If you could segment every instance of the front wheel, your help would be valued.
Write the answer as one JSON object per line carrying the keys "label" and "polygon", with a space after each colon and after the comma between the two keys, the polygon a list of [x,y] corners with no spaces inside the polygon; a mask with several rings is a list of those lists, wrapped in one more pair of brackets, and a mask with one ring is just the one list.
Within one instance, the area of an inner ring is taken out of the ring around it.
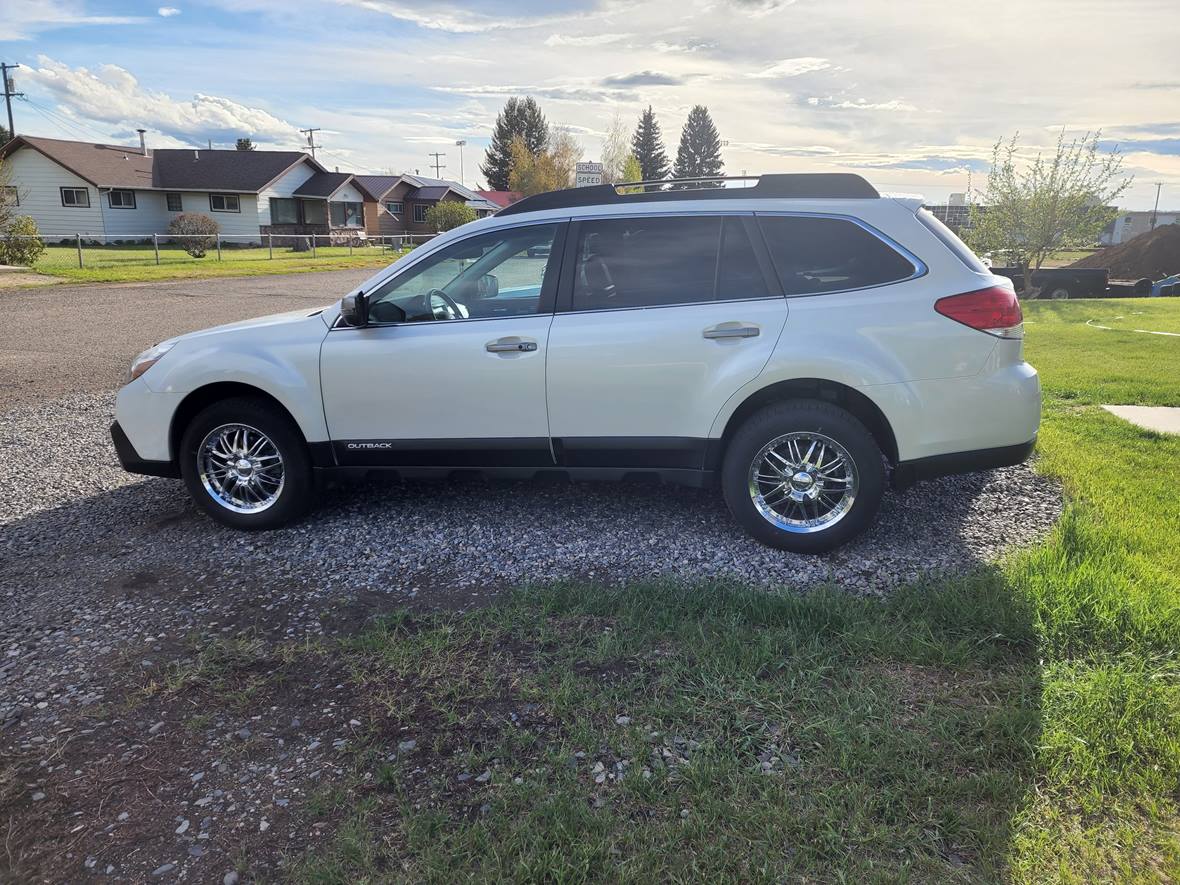
{"label": "front wheel", "polygon": [[766,544],[799,553],[821,553],[834,549],[865,530],[872,523],[885,489],[885,468],[881,451],[864,425],[847,411],[826,402],[799,400],[769,406],[749,418],[735,433],[726,450],[722,471],[723,494],[733,516],[752,536]]}
{"label": "front wheel", "polygon": [[237,529],[256,530],[276,528],[301,516],[310,504],[313,486],[310,460],[301,433],[288,416],[269,402],[251,398],[233,398],[212,404],[196,416],[183,433],[180,452],[181,472],[189,492],[198,506],[217,521]]}

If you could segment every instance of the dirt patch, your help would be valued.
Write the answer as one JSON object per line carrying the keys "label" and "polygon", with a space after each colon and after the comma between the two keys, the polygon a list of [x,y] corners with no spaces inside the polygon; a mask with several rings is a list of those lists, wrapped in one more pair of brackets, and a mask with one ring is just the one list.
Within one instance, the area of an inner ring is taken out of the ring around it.
{"label": "dirt patch", "polygon": [[1180,225],[1174,224],[1158,227],[1153,231],[1139,235],[1124,243],[1098,251],[1069,266],[1078,268],[1108,268],[1112,279],[1136,279],[1146,277],[1157,280],[1180,272]]}

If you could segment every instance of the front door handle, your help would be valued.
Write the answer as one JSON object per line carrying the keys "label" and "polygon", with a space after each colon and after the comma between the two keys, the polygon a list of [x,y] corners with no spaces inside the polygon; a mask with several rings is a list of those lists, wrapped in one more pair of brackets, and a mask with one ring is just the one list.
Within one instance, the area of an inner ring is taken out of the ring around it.
{"label": "front door handle", "polygon": [[760,335],[760,328],[755,325],[749,325],[736,322],[732,323],[725,323],[703,330],[703,338],[710,339],[752,338]]}
{"label": "front door handle", "polygon": [[510,353],[535,352],[538,348],[537,342],[531,340],[515,338],[503,338],[495,341],[489,342],[485,345],[485,349],[491,353]]}

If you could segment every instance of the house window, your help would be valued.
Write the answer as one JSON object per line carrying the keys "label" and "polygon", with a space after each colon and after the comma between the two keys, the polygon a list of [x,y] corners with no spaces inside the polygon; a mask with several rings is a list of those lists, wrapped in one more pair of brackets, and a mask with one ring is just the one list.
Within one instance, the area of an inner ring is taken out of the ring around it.
{"label": "house window", "polygon": [[333,227],[363,227],[363,204],[358,202],[330,202],[331,223]]}
{"label": "house window", "polygon": [[394,217],[400,216],[404,210],[403,203],[400,201],[388,201],[384,204],[387,210]]}
{"label": "house window", "polygon": [[15,186],[4,186],[0,188],[0,204],[12,206],[20,206],[18,190]]}
{"label": "house window", "polygon": [[321,225],[326,223],[326,215],[325,202],[321,200],[303,200],[302,203],[305,224],[316,224]]}
{"label": "house window", "polygon": [[182,194],[171,192],[166,194],[166,198],[167,210],[171,212],[179,212],[183,211]]}
{"label": "house window", "polygon": [[297,201],[293,198],[270,198],[271,224],[298,224],[298,218]]}
{"label": "house window", "polygon": [[129,209],[136,209],[136,201],[134,191],[128,190],[112,190],[108,192],[108,201],[110,208]]}
{"label": "house window", "polygon": [[415,223],[424,224],[426,223],[426,214],[428,207],[426,204],[418,203],[413,204],[413,220]]}
{"label": "house window", "polygon": [[90,208],[88,188],[76,188],[64,187],[60,189],[62,205],[66,207]]}
{"label": "house window", "polygon": [[235,194],[209,194],[210,210],[214,212],[240,212],[239,196]]}

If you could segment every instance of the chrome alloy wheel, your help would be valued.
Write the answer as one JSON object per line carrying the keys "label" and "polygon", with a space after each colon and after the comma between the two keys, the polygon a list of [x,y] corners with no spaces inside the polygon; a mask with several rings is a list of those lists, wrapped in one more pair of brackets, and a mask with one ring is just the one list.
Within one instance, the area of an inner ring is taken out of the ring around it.
{"label": "chrome alloy wheel", "polygon": [[783,530],[794,533],[812,533],[828,529],[842,519],[853,506],[860,485],[855,463],[845,448],[830,437],[814,432],[805,431],[782,435],[767,443],[753,459],[749,473],[749,493],[756,509],[770,523]]}
{"label": "chrome alloy wheel", "polygon": [[200,479],[208,494],[222,507],[237,513],[256,513],[268,509],[278,500],[284,486],[284,469],[282,457],[274,443],[263,432],[244,424],[235,423],[218,426],[207,434],[197,450],[197,466]]}

